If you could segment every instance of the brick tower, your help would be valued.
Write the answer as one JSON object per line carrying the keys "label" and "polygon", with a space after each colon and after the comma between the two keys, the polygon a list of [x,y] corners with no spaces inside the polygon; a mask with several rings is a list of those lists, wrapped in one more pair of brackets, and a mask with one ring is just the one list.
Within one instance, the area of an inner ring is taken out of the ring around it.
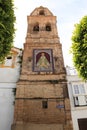
{"label": "brick tower", "polygon": [[63,58],[62,51],[62,47],[60,43],[57,31],[56,20],[56,16],[53,15],[47,8],[40,6],[41,7],[37,8],[27,17],[28,25],[26,40],[25,44],[24,45],[23,57],[21,75],[20,73],[20,78],[17,84],[17,88],[15,106],[14,121],[12,126],[12,130],[72,130],[72,126],[69,101],[67,88],[66,75]]}

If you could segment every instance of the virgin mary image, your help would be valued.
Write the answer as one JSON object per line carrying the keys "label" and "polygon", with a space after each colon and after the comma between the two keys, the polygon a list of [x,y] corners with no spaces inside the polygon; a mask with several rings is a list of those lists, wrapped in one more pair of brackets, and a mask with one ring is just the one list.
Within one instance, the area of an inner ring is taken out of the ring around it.
{"label": "virgin mary image", "polygon": [[47,69],[49,68],[50,64],[47,58],[46,57],[44,52],[42,52],[40,57],[37,63],[37,67],[42,70]]}

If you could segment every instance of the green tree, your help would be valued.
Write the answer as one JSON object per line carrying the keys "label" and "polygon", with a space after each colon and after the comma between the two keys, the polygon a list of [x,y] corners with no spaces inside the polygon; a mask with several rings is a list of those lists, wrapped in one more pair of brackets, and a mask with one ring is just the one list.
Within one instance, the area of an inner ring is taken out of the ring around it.
{"label": "green tree", "polygon": [[75,28],[72,35],[72,41],[71,52],[73,56],[73,61],[75,68],[76,68],[79,75],[80,76],[85,80],[87,80],[87,16],[84,16],[80,21],[78,24],[75,24]]}
{"label": "green tree", "polygon": [[16,19],[14,13],[14,7],[13,0],[0,0],[0,62],[4,60],[4,59],[10,51],[12,46],[13,46],[13,43],[15,31],[14,24]]}

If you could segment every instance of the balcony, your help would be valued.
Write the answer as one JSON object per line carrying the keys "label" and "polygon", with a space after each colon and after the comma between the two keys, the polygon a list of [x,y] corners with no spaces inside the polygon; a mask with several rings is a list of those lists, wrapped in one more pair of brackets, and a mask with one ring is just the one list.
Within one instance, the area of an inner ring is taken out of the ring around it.
{"label": "balcony", "polygon": [[72,97],[74,98],[74,106],[76,107],[87,106],[87,95],[80,95]]}

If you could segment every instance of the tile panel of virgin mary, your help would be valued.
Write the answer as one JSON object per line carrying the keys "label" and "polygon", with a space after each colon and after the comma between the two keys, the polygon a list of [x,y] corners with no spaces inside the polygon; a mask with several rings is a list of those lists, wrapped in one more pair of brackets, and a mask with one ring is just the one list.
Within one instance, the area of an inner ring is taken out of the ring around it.
{"label": "tile panel of virgin mary", "polygon": [[33,71],[39,72],[37,71],[42,72],[53,72],[53,58],[52,49],[34,49],[33,54]]}

